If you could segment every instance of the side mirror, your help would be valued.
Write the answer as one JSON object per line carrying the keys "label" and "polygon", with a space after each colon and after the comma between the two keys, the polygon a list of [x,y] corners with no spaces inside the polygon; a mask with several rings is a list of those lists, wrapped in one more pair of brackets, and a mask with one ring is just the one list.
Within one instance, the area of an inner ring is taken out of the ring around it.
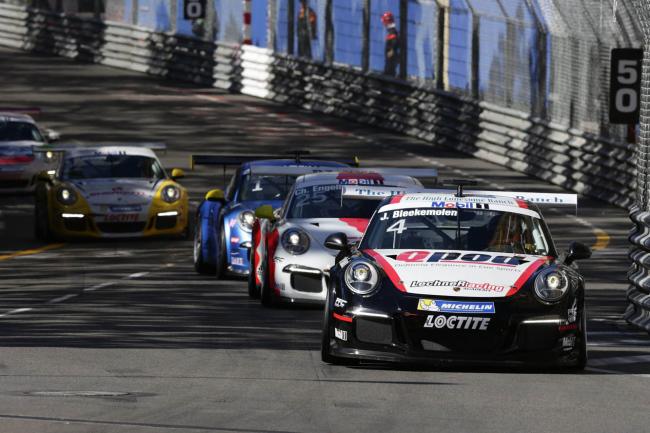
{"label": "side mirror", "polygon": [[332,249],[334,250],[343,251],[349,248],[347,234],[338,232],[340,233],[333,233],[327,237],[324,244],[326,248]]}
{"label": "side mirror", "polygon": [[178,168],[173,168],[175,169],[172,169],[171,175],[170,177],[174,180],[180,179],[185,177],[185,174],[183,170]]}
{"label": "side mirror", "polygon": [[577,260],[587,259],[591,257],[592,253],[591,249],[587,246],[581,242],[573,241],[569,245],[564,262],[566,265],[570,265],[572,263]]}
{"label": "side mirror", "polygon": [[271,205],[262,205],[255,210],[255,216],[258,218],[263,219],[267,219],[273,222],[276,218],[273,209]]}
{"label": "side mirror", "polygon": [[208,191],[205,196],[205,200],[208,201],[221,201],[221,202],[225,201],[225,197],[224,192],[220,189],[214,189],[209,191]]}
{"label": "side mirror", "polygon": [[49,183],[53,182],[52,181],[52,177],[48,172],[47,170],[43,170],[45,171],[40,171],[36,176],[37,181]]}
{"label": "side mirror", "polygon": [[45,138],[48,143],[57,142],[60,138],[60,134],[57,132],[51,129],[47,129],[43,132],[45,133]]}

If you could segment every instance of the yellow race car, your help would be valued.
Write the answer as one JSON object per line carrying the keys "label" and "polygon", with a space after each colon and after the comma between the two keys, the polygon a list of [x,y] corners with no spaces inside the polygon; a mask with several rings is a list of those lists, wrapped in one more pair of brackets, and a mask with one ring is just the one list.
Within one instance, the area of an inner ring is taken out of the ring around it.
{"label": "yellow race car", "polygon": [[188,193],[176,180],[185,176],[181,169],[173,169],[170,176],[166,173],[152,148],[144,146],[103,146],[70,148],[63,151],[57,170],[39,173],[35,194],[35,236],[42,240],[77,238],[118,238],[145,237],[163,235],[188,236]]}

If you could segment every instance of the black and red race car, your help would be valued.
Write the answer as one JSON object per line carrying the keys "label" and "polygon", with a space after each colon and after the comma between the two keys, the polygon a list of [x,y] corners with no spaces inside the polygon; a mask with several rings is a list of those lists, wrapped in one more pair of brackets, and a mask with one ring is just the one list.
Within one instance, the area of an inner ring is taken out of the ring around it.
{"label": "black and red race car", "polygon": [[331,235],[326,241],[326,247],[340,251],[337,264],[330,270],[322,337],[322,360],[329,363],[347,363],[351,361],[428,362],[443,364],[448,362],[493,363],[505,362],[585,368],[587,360],[587,339],[584,282],[574,262],[591,256],[590,248],[573,241],[565,255],[558,253],[536,202],[577,204],[576,195],[490,192],[469,192],[459,193],[444,191],[419,192],[385,198],[378,207],[358,247],[350,246],[344,233]]}

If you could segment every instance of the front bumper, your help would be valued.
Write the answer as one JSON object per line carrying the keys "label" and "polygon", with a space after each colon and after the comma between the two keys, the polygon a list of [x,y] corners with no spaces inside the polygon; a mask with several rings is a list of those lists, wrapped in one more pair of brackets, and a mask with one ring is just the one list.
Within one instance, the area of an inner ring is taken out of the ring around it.
{"label": "front bumper", "polygon": [[290,255],[279,245],[273,258],[275,262],[275,275],[270,275],[274,280],[275,293],[280,298],[292,302],[323,304],[326,298],[329,270],[334,264],[335,257],[326,251],[313,249],[302,255]]}
{"label": "front bumper", "polygon": [[418,311],[417,303],[418,296],[403,295],[403,299],[390,309],[356,303],[351,299],[346,300],[340,299],[331,307],[329,353],[338,357],[370,361],[443,365],[448,364],[520,364],[546,366],[553,365],[574,365],[580,355],[581,331],[579,323],[584,310],[578,311],[578,316],[569,322],[567,316],[568,307],[565,302],[552,307],[542,306],[535,311],[535,307],[524,295],[518,299],[490,299],[495,305],[495,312],[491,314],[471,314]]}
{"label": "front bumper", "polygon": [[188,222],[187,210],[182,205],[159,212],[154,212],[146,219],[141,219],[130,221],[103,221],[102,218],[88,213],[78,212],[57,212],[50,218],[50,227],[54,235],[61,238],[125,238],[167,236],[177,236],[183,234],[186,230]]}
{"label": "front bumper", "polygon": [[53,166],[41,161],[36,160],[28,164],[22,164],[0,165],[0,193],[32,192],[35,188],[35,184],[36,175],[40,172],[51,168]]}

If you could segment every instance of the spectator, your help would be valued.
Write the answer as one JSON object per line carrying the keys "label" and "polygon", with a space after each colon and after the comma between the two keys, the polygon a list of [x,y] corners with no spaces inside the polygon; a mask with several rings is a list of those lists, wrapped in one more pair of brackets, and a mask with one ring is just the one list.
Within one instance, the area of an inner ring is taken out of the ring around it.
{"label": "spectator", "polygon": [[397,67],[399,63],[399,51],[400,45],[399,38],[399,34],[396,27],[394,17],[391,12],[386,12],[381,16],[382,23],[385,27],[387,31],[385,41],[385,65],[384,74],[395,77],[397,74]]}
{"label": "spectator", "polygon": [[316,39],[316,23],[317,17],[315,12],[308,5],[306,0],[300,0],[300,9],[298,15],[297,27],[298,41],[298,55],[301,57],[312,58],[312,50],[311,44],[313,39]]}

